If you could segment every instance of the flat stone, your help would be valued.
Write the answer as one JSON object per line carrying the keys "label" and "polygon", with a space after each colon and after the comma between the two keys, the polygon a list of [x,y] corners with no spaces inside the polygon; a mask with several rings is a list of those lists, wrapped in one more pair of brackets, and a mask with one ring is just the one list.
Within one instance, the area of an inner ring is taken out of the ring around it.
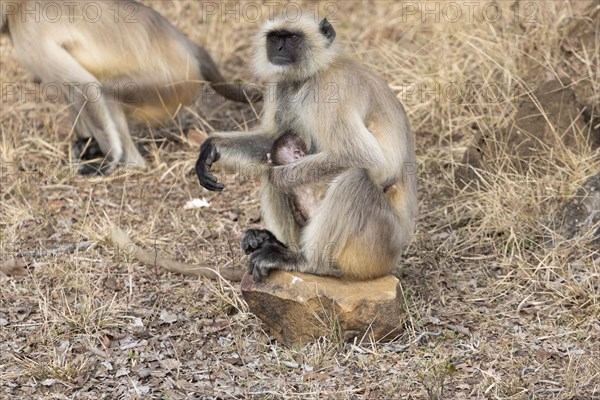
{"label": "flat stone", "polygon": [[369,281],[353,281],[330,277],[324,277],[276,270],[271,272],[268,277],[258,284],[254,282],[251,275],[245,274],[241,283],[242,294],[252,312],[266,324],[274,337],[280,342],[286,345],[300,344],[312,341],[321,336],[337,335],[347,341],[354,339],[392,340],[402,332],[401,314],[402,308],[400,282],[392,275]]}

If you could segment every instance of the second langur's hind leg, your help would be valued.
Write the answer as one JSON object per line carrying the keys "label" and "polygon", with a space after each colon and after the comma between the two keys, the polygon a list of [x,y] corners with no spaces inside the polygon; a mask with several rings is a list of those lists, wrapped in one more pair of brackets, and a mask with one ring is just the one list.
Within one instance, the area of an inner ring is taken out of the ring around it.
{"label": "second langur's hind leg", "polygon": [[[110,94],[102,93],[102,84],[61,46],[50,44],[39,51],[48,53],[46,58],[52,60],[42,71],[41,78],[46,82],[62,82],[65,99],[70,105],[72,115],[74,119],[74,129],[79,139],[94,138],[102,152],[111,163],[126,162],[134,163],[138,166],[144,166],[144,161],[132,142],[122,109],[117,103],[111,103]],[[39,58],[44,58],[44,54],[40,54]]]}
{"label": "second langur's hind leg", "polygon": [[[78,139],[82,139],[93,138],[96,142],[102,153],[108,158],[110,162],[119,162],[123,155],[123,147],[116,123],[111,117],[108,106],[102,97],[92,100],[87,100],[79,87],[72,90],[70,95],[67,95],[67,101],[71,102],[71,108],[74,119],[74,129]],[[100,88],[100,82],[95,82],[97,88]]]}
{"label": "second langur's hind leg", "polygon": [[[105,174],[110,173],[111,167],[111,160],[105,160],[106,153],[95,138],[101,136],[103,132],[98,132],[98,128],[93,119],[89,117],[88,113],[81,113],[72,106],[73,121],[76,121],[75,130],[77,137],[72,144],[72,157],[75,162],[80,164],[79,173],[83,175],[94,174]],[[106,101],[106,105],[117,129],[123,147],[122,158],[118,161],[126,167],[143,167],[145,162],[132,139],[124,112],[121,106],[117,103],[110,101]]]}
{"label": "second langur's hind leg", "polygon": [[[87,105],[79,101],[75,101],[70,106],[72,121],[74,121],[74,129],[76,136],[71,145],[71,155],[73,163],[78,166],[78,172],[82,175],[104,175],[110,173],[111,160],[106,158],[106,153],[102,148],[97,138],[100,134],[97,125],[89,115],[90,114],[81,108]],[[75,99],[71,98],[66,101],[72,101]]]}
{"label": "second langur's hind leg", "polygon": [[106,103],[116,125],[118,134],[120,135],[123,151],[123,153],[119,161],[127,167],[145,167],[145,161],[134,142],[131,135],[125,113],[122,105],[117,102],[108,99]]}
{"label": "second langur's hind leg", "polygon": [[[71,106],[75,122],[75,130],[78,139],[94,138],[97,146],[106,157],[112,162],[118,162],[138,167],[143,167],[145,162],[135,145],[132,139],[124,112],[120,104],[101,97],[94,101],[88,101],[76,94],[74,101]],[[108,93],[101,96],[109,96]]]}

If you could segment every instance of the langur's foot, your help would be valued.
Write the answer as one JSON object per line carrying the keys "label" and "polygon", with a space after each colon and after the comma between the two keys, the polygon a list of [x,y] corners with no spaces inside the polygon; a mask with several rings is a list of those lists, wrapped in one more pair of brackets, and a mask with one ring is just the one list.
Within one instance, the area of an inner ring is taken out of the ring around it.
{"label": "langur's foot", "polygon": [[274,243],[285,248],[285,245],[278,240],[271,232],[267,230],[255,229],[250,229],[246,231],[242,240],[242,248],[246,254],[250,254],[257,250],[267,243]]}
{"label": "langur's foot", "polygon": [[96,175],[108,175],[110,172],[110,164],[103,154],[97,141],[93,138],[78,138],[71,144],[71,154],[73,163],[78,169],[78,173],[83,176]]}

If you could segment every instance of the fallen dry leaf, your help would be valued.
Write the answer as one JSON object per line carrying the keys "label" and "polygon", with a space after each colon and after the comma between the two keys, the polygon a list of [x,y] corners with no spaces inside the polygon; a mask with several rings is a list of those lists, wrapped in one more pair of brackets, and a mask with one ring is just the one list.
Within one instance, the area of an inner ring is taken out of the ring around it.
{"label": "fallen dry leaf", "polygon": [[535,351],[535,353],[536,357],[540,360],[539,361],[543,363],[544,362],[551,357],[552,353],[549,352],[542,349],[539,349]]}
{"label": "fallen dry leaf", "polygon": [[177,315],[174,313],[170,312],[166,310],[162,310],[160,314],[159,318],[162,322],[163,323],[167,324],[171,324],[177,321],[178,319]]}
{"label": "fallen dry leaf", "polygon": [[101,343],[104,348],[109,348],[111,341],[109,337],[105,335],[102,339]]}

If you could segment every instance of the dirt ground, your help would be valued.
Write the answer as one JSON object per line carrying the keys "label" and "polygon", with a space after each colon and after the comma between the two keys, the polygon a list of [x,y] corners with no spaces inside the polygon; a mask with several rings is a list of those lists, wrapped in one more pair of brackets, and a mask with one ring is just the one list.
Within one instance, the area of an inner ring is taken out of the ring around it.
{"label": "dirt ground", "polygon": [[[556,1],[444,2],[375,1],[300,3],[304,8],[330,18],[345,49],[386,79],[405,105],[416,138],[419,173],[420,214],[417,231],[398,269],[404,295],[404,334],[391,343],[343,342],[333,333],[311,344],[289,348],[279,345],[248,310],[235,283],[207,281],[148,268],[113,247],[108,239],[110,223],[118,224],[139,243],[174,259],[222,268],[245,268],[247,261],[238,244],[245,229],[261,226],[257,180],[223,172],[227,190],[217,194],[201,188],[192,170],[198,153],[198,138],[215,130],[246,130],[256,124],[258,110],[219,99],[209,91],[162,128],[134,127],[150,167],[143,171],[120,170],[107,177],[81,177],[68,164],[72,127],[65,105],[30,94],[37,88],[18,63],[9,37],[0,41],[0,82],[3,88],[0,115],[0,399],[176,399],[251,398],[284,399],[600,399],[600,255],[595,237],[600,221],[571,238],[561,236],[553,221],[586,180],[600,171],[600,151],[597,146],[600,118],[600,15],[596,1]],[[212,54],[227,79],[252,81],[248,64],[251,40],[258,27],[247,2],[145,1]],[[504,136],[527,108],[546,136],[553,132],[551,143],[538,148],[526,171],[509,167],[503,160],[520,156]],[[556,122],[538,99],[533,90],[549,80],[561,82],[575,94],[563,98],[572,123]],[[505,152],[473,167],[463,155],[483,136]],[[454,179],[460,167],[479,183],[474,187]],[[184,206],[192,199],[206,199],[211,206],[189,210]]]}

